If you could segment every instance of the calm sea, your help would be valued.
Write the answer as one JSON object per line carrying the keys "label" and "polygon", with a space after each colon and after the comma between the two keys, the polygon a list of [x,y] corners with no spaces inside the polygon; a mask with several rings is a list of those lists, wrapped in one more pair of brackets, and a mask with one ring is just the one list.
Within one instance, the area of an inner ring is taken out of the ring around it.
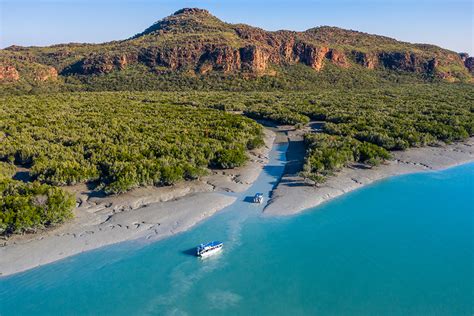
{"label": "calm sea", "polygon": [[[268,194],[283,170],[284,146],[275,146],[270,163],[252,188],[230,207],[185,233],[154,243],[139,241],[120,244],[89,252],[13,276],[0,278],[0,315],[209,315],[474,315],[474,163],[442,171],[402,176],[379,182],[296,216],[285,218],[261,218],[261,206],[248,203],[248,197],[257,192]],[[194,247],[202,241],[221,240],[226,244],[221,254],[204,260],[194,257]]]}

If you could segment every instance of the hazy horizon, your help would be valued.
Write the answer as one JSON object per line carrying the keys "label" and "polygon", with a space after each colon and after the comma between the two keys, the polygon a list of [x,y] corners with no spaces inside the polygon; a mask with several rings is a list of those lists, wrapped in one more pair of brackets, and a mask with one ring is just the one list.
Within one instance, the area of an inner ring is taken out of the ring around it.
{"label": "hazy horizon", "polygon": [[473,3],[468,0],[447,1],[435,0],[424,0],[413,3],[407,0],[396,1],[386,0],[379,1],[371,0],[356,1],[352,0],[318,1],[296,0],[292,2],[259,0],[222,3],[215,1],[160,1],[140,0],[136,1],[86,0],[41,0],[37,1],[25,0],[0,0],[0,49],[11,45],[32,46],[46,46],[56,44],[74,42],[98,43],[116,40],[122,40],[142,31],[155,22],[184,7],[196,7],[206,9],[222,20],[231,23],[243,23],[273,31],[281,29],[300,31],[323,25],[327,25],[392,37],[398,40],[409,42],[431,44],[458,52],[466,52],[474,56],[473,30]]}

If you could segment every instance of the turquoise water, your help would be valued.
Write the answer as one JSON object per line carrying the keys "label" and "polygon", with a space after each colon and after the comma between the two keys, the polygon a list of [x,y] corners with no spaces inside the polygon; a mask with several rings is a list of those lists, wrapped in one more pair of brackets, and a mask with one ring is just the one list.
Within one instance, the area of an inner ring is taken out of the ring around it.
{"label": "turquoise water", "polygon": [[[148,315],[208,315],[212,314],[239,315],[473,315],[474,308],[474,163],[443,171],[397,177],[367,187],[297,216],[285,218],[263,218],[259,216],[262,206],[246,203],[245,198],[259,191],[268,193],[282,172],[285,147],[276,146],[271,162],[251,189],[230,207],[187,232],[155,243],[131,242],[108,247],[69,258],[62,261],[9,277],[0,278],[0,315],[83,314]],[[192,255],[196,243],[216,239],[225,242],[223,253],[202,261]]]}

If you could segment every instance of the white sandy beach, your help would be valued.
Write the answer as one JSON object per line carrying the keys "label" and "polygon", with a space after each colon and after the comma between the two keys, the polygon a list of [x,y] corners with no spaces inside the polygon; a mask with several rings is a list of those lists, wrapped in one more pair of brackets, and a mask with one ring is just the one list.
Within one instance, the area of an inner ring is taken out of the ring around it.
{"label": "white sandy beach", "polygon": [[[369,168],[356,164],[346,168],[332,176],[324,183],[317,187],[306,184],[302,178],[294,174],[285,174],[277,187],[272,193],[272,197],[264,211],[264,216],[279,216],[292,215],[303,211],[335,198],[343,194],[388,177],[411,173],[439,170],[474,161],[474,137],[464,142],[436,147],[411,148],[405,151],[393,152],[393,159],[377,167]],[[299,137],[290,133],[289,137]]]}
{"label": "white sandy beach", "polygon": [[274,143],[275,133],[265,129],[265,147],[250,152],[250,160],[245,166],[231,170],[218,170],[200,180],[188,182],[182,182],[170,187],[155,187],[139,188],[118,196],[96,197],[83,185],[67,188],[76,194],[78,202],[73,220],[60,227],[42,233],[17,236],[0,242],[0,275],[7,275],[23,271],[83,252],[119,242],[141,238],[157,240],[186,230],[234,202],[237,198],[225,193],[230,192],[242,192],[249,188],[259,175],[262,169],[268,162],[268,155]]}

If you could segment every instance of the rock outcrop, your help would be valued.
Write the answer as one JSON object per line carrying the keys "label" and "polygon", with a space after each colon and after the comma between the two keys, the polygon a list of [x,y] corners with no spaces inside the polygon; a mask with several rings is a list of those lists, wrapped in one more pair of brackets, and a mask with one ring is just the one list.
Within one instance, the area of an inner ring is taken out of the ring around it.
{"label": "rock outcrop", "polygon": [[239,49],[240,55],[241,65],[241,69],[251,72],[258,73],[264,72],[266,70],[268,61],[270,56],[267,52],[260,48],[256,46],[247,46]]}
{"label": "rock outcrop", "polygon": [[419,61],[415,55],[415,54],[403,52],[383,52],[379,54],[379,60],[383,66],[388,69],[395,70],[400,70],[404,71],[413,72],[420,68]]}
{"label": "rock outcrop", "polygon": [[207,47],[202,51],[195,53],[200,56],[197,57],[198,63],[195,67],[192,60],[194,53],[186,54],[186,58],[182,59],[179,64],[180,67],[186,67],[186,62],[188,61],[192,64],[191,68],[195,68],[199,69],[201,73],[206,73],[209,71],[221,71],[227,73],[239,70],[241,61],[239,51],[230,47],[212,47]]}
{"label": "rock outcrop", "polygon": [[74,73],[84,75],[102,74],[106,74],[111,72],[115,70],[124,70],[130,62],[137,62],[137,55],[129,55],[123,54],[111,55],[106,53],[102,54],[98,53],[94,53],[64,69],[65,70],[61,73],[62,75]]}
{"label": "rock outcrop", "polygon": [[228,46],[220,46],[219,45],[195,45],[163,50],[158,48],[152,48],[141,50],[138,56],[137,61],[151,67],[160,66],[170,68],[171,70],[188,69],[193,69],[202,74],[208,73],[210,71],[220,71],[226,73],[237,71],[260,73],[266,70],[269,58],[269,54],[264,50],[254,45],[251,45],[239,48],[235,48]]}
{"label": "rock outcrop", "polygon": [[434,57],[428,58],[412,52],[381,52],[378,57],[379,63],[386,69],[402,71],[409,72],[429,74],[434,74],[438,66],[439,61]]}
{"label": "rock outcrop", "polygon": [[20,77],[19,73],[15,67],[7,65],[4,65],[0,64],[0,81],[16,81],[20,79]]}
{"label": "rock outcrop", "polygon": [[[42,81],[57,78],[57,68],[61,75],[75,74],[84,76],[108,74],[115,71],[121,71],[138,64],[148,67],[153,73],[176,71],[195,72],[202,75],[212,72],[253,74],[258,75],[270,74],[271,65],[286,66],[301,63],[319,72],[330,63],[341,68],[348,68],[358,65],[369,70],[382,69],[415,73],[430,77],[435,76],[453,81],[469,79],[473,73],[473,59],[466,54],[457,54],[432,45],[413,44],[399,42],[391,38],[331,27],[320,27],[301,32],[284,31],[270,32],[262,29],[240,24],[235,25],[226,23],[213,16],[205,9],[188,8],[177,11],[172,15],[157,22],[142,32],[126,40],[97,45],[83,44],[70,44],[53,46],[47,49],[12,46],[0,52],[0,63],[11,64],[22,63],[41,64],[41,71],[36,71],[37,67],[31,67],[35,81]],[[22,70],[29,68],[22,65],[21,72],[11,66],[0,68],[0,80],[16,80],[23,75]]]}
{"label": "rock outcrop", "polygon": [[340,67],[347,68],[350,66],[350,65],[345,54],[341,51],[334,49],[330,49],[326,55],[326,56],[331,62]]}
{"label": "rock outcrop", "polygon": [[303,44],[301,49],[301,46],[297,45],[296,50],[298,54],[301,61],[312,68],[319,71],[322,68],[324,59],[329,51],[329,48],[325,47],[318,48],[313,45],[309,45]]}
{"label": "rock outcrop", "polygon": [[353,58],[356,63],[360,65],[369,69],[374,69],[379,65],[379,61],[378,57],[376,53],[369,53],[356,51],[352,51],[351,53]]}
{"label": "rock outcrop", "polygon": [[46,68],[37,69],[39,70],[35,71],[35,75],[34,80],[36,81],[40,81],[42,82],[50,80],[55,80],[58,78],[58,74],[57,70],[53,67],[44,67]]}

